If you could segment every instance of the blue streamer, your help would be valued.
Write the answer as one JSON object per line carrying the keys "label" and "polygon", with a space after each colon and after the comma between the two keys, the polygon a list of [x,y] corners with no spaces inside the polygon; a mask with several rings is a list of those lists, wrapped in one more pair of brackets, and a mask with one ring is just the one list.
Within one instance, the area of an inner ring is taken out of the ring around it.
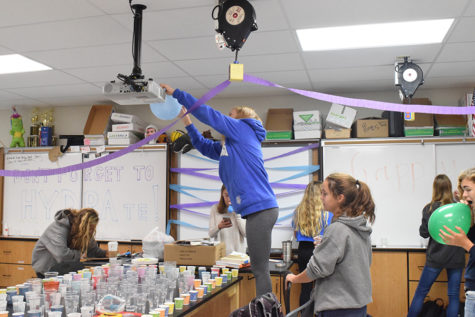
{"label": "blue streamer", "polygon": [[210,228],[205,228],[196,226],[179,220],[174,220],[172,219],[168,221],[166,229],[166,234],[169,235],[170,235],[170,229],[171,224],[174,224],[179,225],[196,229],[203,230],[207,230]]}
{"label": "blue streamer", "polygon": [[306,175],[310,174],[320,169],[320,166],[318,165],[311,165],[313,166],[309,166],[308,169],[301,172],[285,178],[279,180],[274,183],[282,183],[282,182],[294,179],[299,178]]}

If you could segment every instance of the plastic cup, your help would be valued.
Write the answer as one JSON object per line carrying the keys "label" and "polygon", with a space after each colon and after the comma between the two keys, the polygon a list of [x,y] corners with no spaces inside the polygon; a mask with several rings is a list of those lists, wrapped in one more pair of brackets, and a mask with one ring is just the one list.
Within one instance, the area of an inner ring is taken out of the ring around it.
{"label": "plastic cup", "polygon": [[185,294],[180,294],[180,298],[181,296],[184,300],[184,305],[189,305],[190,301],[190,293],[183,293]]}
{"label": "plastic cup", "polygon": [[46,272],[44,273],[45,279],[56,278],[59,274],[60,273],[53,271],[49,271],[51,272]]}
{"label": "plastic cup", "polygon": [[109,258],[116,258],[118,253],[118,242],[116,241],[112,241],[108,242],[108,248]]}
{"label": "plastic cup", "polygon": [[201,286],[201,279],[194,279],[194,287],[195,289]]}
{"label": "plastic cup", "polygon": [[179,266],[179,272],[183,272],[186,271],[186,266]]}
{"label": "plastic cup", "polygon": [[205,284],[207,288],[207,293],[211,293],[212,291],[212,287],[213,289],[212,284],[213,283],[209,282]]}
{"label": "plastic cup", "polygon": [[165,313],[165,317],[167,317],[169,314],[169,306],[164,304],[160,305],[159,306],[160,309],[164,309]]}
{"label": "plastic cup", "polygon": [[24,317],[25,313],[24,315],[24,312],[15,312],[17,313],[12,313],[12,317]]}
{"label": "plastic cup", "polygon": [[189,291],[190,297],[190,302],[194,302],[197,301],[198,295],[198,291],[196,290],[191,290]]}
{"label": "plastic cup", "polygon": [[178,310],[182,310],[184,305],[184,298],[180,297],[177,297],[173,300],[175,300],[174,305],[175,309]]}
{"label": "plastic cup", "polygon": [[203,298],[204,294],[204,289],[203,287],[200,287],[196,288],[196,289],[198,293],[197,294],[197,298]]}
{"label": "plastic cup", "polygon": [[9,313],[8,311],[0,311],[0,317],[8,317]]}
{"label": "plastic cup", "polygon": [[211,288],[214,289],[216,288],[216,280],[214,279],[209,279],[209,283],[211,283]]}
{"label": "plastic cup", "polygon": [[168,310],[169,315],[172,315],[174,311],[174,303],[172,302],[164,302],[166,303],[164,304],[169,306],[169,312]]}
{"label": "plastic cup", "polygon": [[216,287],[220,287],[222,286],[222,282],[223,280],[221,276],[219,276],[215,278]]}
{"label": "plastic cup", "polygon": [[239,273],[239,270],[237,269],[233,269],[231,270],[232,276],[233,278],[237,278]]}
{"label": "plastic cup", "polygon": [[225,284],[228,282],[228,277],[227,272],[226,274],[222,274],[220,277],[222,278],[222,283]]}

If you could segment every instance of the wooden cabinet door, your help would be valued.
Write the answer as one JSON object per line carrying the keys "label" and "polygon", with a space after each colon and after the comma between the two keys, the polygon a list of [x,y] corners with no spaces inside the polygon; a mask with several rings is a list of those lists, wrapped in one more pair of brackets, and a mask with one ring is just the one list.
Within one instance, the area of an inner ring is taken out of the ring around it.
{"label": "wooden cabinet door", "polygon": [[4,263],[25,264],[31,264],[32,252],[35,245],[36,241],[12,240],[0,240],[0,262]]}
{"label": "wooden cabinet door", "polygon": [[10,286],[14,286],[26,282],[28,279],[36,277],[36,274],[31,265],[4,264],[0,264],[0,286],[5,287]]}
{"label": "wooden cabinet door", "polygon": [[379,251],[373,253],[371,269],[373,303],[368,305],[368,314],[375,316],[396,317],[405,316],[408,310],[408,306],[407,302],[408,298],[407,281],[408,277],[407,266],[407,252],[401,252]]}
{"label": "wooden cabinet door", "polygon": [[[436,282],[432,286],[429,292],[426,297],[426,300],[434,300],[440,298],[444,300],[444,304],[448,306],[448,295],[447,282]],[[409,281],[409,303],[411,303],[416,289],[418,285],[418,281]],[[460,288],[460,301],[464,302],[465,300],[464,283],[461,283]]]}

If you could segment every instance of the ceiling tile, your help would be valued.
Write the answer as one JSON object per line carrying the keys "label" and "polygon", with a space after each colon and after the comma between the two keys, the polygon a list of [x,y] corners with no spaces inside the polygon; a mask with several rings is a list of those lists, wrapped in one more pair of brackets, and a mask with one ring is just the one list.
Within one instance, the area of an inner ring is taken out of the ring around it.
{"label": "ceiling tile", "polygon": [[[280,70],[282,71],[297,70],[302,70],[303,66],[299,54],[274,54],[276,55],[248,56],[242,56],[239,60],[240,63],[244,64],[244,72],[260,72]],[[175,63],[193,76],[225,74],[227,78],[228,70],[228,66],[233,59],[211,59],[201,60],[179,61]]]}
{"label": "ceiling tile", "polygon": [[455,26],[448,40],[449,43],[460,42],[471,42],[475,41],[475,32],[473,31],[475,28],[475,17],[464,17],[466,18],[461,18]]}
{"label": "ceiling tile", "polygon": [[[332,82],[346,82],[350,80],[354,81],[365,80],[379,80],[390,79],[394,82],[394,65],[389,65],[385,66],[358,67],[352,68],[343,68],[321,69],[317,69],[309,70],[309,74],[312,82],[321,82],[325,81]],[[422,68],[423,65],[418,65]]]}
{"label": "ceiling tile", "polygon": [[249,74],[259,78],[261,78],[276,84],[283,86],[287,88],[294,88],[307,90],[311,90],[312,86],[308,74],[303,69],[298,71],[287,71],[283,72],[279,71],[263,72],[250,72]]}
{"label": "ceiling tile", "polygon": [[[228,57],[233,58],[235,53],[228,49],[218,50],[214,37],[202,37],[185,39],[150,41],[149,44],[155,48],[156,50],[169,59],[174,61],[207,58],[223,58]],[[260,32],[252,33],[245,44],[239,52],[239,56],[271,54],[298,52],[299,49],[290,31],[272,31],[270,32]]]}
{"label": "ceiling tile", "polygon": [[52,86],[61,85],[65,85],[78,83],[82,83],[82,81],[61,71],[50,70],[48,71],[42,71],[26,73],[8,74],[4,75],[0,75],[0,86],[3,89],[11,88],[28,87]]}
{"label": "ceiling tile", "polygon": [[22,97],[15,99],[4,99],[0,98],[0,110],[4,110],[11,109],[11,106],[14,105],[18,107],[42,107],[51,106],[48,104],[36,99],[26,98],[20,98]]}
{"label": "ceiling tile", "polygon": [[[65,70],[65,72],[89,82],[98,82],[102,81],[107,82],[114,80],[117,80],[117,75],[120,73],[126,75],[130,75],[134,66],[132,65],[122,65],[99,67],[82,68]],[[152,78],[156,80],[163,77],[178,77],[186,75],[186,74],[173,64],[168,62],[160,62],[158,63],[142,63],[141,67],[143,75],[147,78]]]}
{"label": "ceiling tile", "polygon": [[[146,13],[152,11],[175,9],[200,6],[212,6],[217,2],[210,0],[188,0],[184,1],[170,0],[140,0],[142,1],[136,2],[147,6],[147,8],[144,12]],[[107,0],[89,0],[92,4],[108,14],[120,14],[127,13],[131,12],[129,5],[127,1]]]}
{"label": "ceiling tile", "polygon": [[[446,77],[431,77],[430,80],[424,83],[424,88],[429,89],[452,88],[464,88],[471,87],[471,88],[475,87],[475,77],[473,76],[465,77],[467,76],[456,76],[449,79]],[[454,100],[453,103],[454,104],[458,101]]]}
{"label": "ceiling tile", "polygon": [[78,84],[76,85],[48,86],[38,87],[24,88],[20,88],[8,89],[7,91],[18,94],[23,96],[32,98],[57,97],[79,96],[95,94],[93,95],[101,95],[102,91],[97,87],[93,85],[89,84]]}
{"label": "ceiling tile", "polygon": [[429,74],[431,78],[434,77],[470,77],[475,78],[475,62],[456,62],[452,63],[440,63],[434,64],[430,70]]}
{"label": "ceiling tile", "polygon": [[475,42],[468,42],[466,43],[449,43],[444,46],[442,50],[437,59],[437,62],[446,62],[469,61],[475,61]]}
{"label": "ceiling tile", "polygon": [[441,44],[430,44],[432,45],[396,47],[390,47],[370,49],[347,50],[337,51],[313,52],[303,52],[302,55],[306,65],[309,69],[320,68],[327,68],[331,66],[336,67],[353,67],[375,65],[373,66],[384,65],[393,65],[399,56],[408,56],[417,63],[425,63],[433,61],[441,47]]}
{"label": "ceiling tile", "polygon": [[219,50],[217,47],[214,36],[209,36],[207,37],[200,37],[185,39],[162,40],[154,41],[149,41],[148,43],[161,54],[170,60],[174,61],[191,59],[210,58],[223,58],[230,55],[234,56],[229,49]]}
{"label": "ceiling tile", "polygon": [[204,85],[195,79],[191,77],[176,77],[174,78],[159,78],[158,81],[160,83],[165,83],[171,86],[176,88],[185,87],[187,91],[191,89],[202,89],[206,88]]}
{"label": "ceiling tile", "polygon": [[39,23],[55,21],[64,21],[81,18],[100,15],[103,13],[87,1],[65,0],[44,0],[40,1],[28,0],[17,0],[15,1],[10,1],[8,3],[2,3],[2,10],[0,10],[0,27],[25,25]]}
{"label": "ceiling tile", "polygon": [[0,28],[0,37],[2,45],[18,52],[49,50],[56,49],[113,44],[122,43],[131,43],[132,33],[129,32],[108,16],[102,16],[100,17],[95,17],[48,23],[19,26],[8,28]]}
{"label": "ceiling tile", "polygon": [[[214,22],[211,18],[211,14],[212,6],[208,7],[204,7],[186,8],[178,10],[157,11],[145,12],[142,23],[143,27],[142,36],[143,40],[157,40],[177,38],[187,38],[199,36],[214,36],[215,32]],[[111,16],[122,25],[132,31],[133,29],[133,20],[132,13],[128,14],[116,15]]]}
{"label": "ceiling tile", "polygon": [[466,3],[466,0],[454,0],[449,2],[444,0],[401,0],[397,2],[393,8],[389,8],[387,2],[378,0],[364,0],[360,1],[356,4],[351,0],[329,1],[299,0],[281,1],[289,21],[291,27],[296,29],[301,28],[338,26],[406,21],[456,17],[460,15]]}
{"label": "ceiling tile", "polygon": [[[132,41],[131,43],[103,46],[96,46],[56,50],[25,53],[24,55],[28,57],[57,69],[62,69],[99,66],[122,65],[129,63],[132,68],[134,61],[131,51]],[[163,61],[166,59],[148,45],[142,44],[141,62],[152,62]]]}
{"label": "ceiling tile", "polygon": [[475,16],[475,1],[468,0],[469,4],[467,8],[464,13],[464,16]]}

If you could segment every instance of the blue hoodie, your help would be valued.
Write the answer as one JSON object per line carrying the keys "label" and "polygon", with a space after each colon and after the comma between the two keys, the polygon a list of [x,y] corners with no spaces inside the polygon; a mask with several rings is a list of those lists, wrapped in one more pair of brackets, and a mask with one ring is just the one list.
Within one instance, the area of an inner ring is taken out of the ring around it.
{"label": "blue hoodie", "polygon": [[[261,143],[265,138],[266,132],[260,121],[253,119],[235,119],[225,115],[206,105],[202,105],[192,112],[198,120],[212,127],[221,134],[225,136],[225,144],[204,138],[193,124],[186,127],[194,147],[204,155],[215,160],[219,160],[219,175],[229,194],[232,203],[233,209],[243,217],[264,210],[278,207],[275,195],[269,183],[262,156]],[[188,109],[198,100],[186,92],[176,89],[172,96]]]}

